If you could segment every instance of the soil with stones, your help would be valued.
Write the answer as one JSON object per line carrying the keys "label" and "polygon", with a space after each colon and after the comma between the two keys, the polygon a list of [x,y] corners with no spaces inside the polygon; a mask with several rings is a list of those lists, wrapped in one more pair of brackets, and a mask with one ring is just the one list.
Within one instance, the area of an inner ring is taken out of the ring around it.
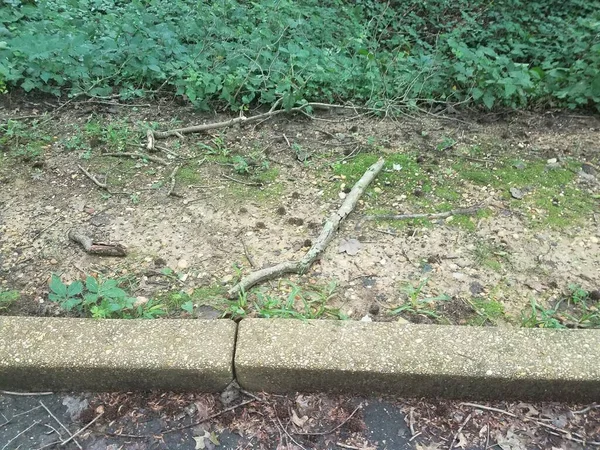
{"label": "soil with stones", "polygon": [[[48,101],[7,101],[0,116],[6,125],[0,162],[0,290],[18,290],[22,297],[4,313],[31,315],[65,315],[64,311],[48,300],[49,274],[58,273],[66,283],[87,274],[127,278],[129,291],[142,303],[151,297],[161,299],[172,317],[186,316],[173,299],[173,292],[193,298],[196,317],[218,317],[229,305],[219,293],[253,270],[302,257],[330,213],[336,210],[371,158],[382,156],[390,161],[380,178],[371,186],[317,263],[305,275],[286,278],[295,285],[326,295],[327,306],[339,316],[369,320],[397,320],[389,313],[410,300],[447,299],[436,307],[446,323],[467,324],[480,313],[473,300],[494,300],[503,311],[487,323],[514,326],[533,300],[550,308],[563,298],[568,286],[577,286],[592,294],[600,288],[600,237],[598,215],[600,119],[563,113],[487,115],[443,118],[428,115],[385,120],[337,110],[316,112],[316,118],[280,115],[272,120],[157,141],[157,152],[146,158],[104,156],[108,153],[145,152],[147,126],[167,128],[219,120],[188,108],[159,103],[143,108],[82,102],[43,115]],[[429,221],[360,221],[366,213],[426,213],[483,204],[485,212],[474,217],[453,217]],[[128,257],[114,258],[89,254],[67,237],[70,229],[83,230],[96,241],[112,241],[128,247]],[[285,298],[291,291],[290,284],[275,280],[258,289],[267,298]],[[402,320],[433,322],[433,316],[414,308]],[[77,166],[82,166],[108,189],[101,189]],[[260,310],[246,309],[246,315],[262,315]],[[550,177],[559,181],[542,189]],[[37,114],[41,119],[18,118]]]}

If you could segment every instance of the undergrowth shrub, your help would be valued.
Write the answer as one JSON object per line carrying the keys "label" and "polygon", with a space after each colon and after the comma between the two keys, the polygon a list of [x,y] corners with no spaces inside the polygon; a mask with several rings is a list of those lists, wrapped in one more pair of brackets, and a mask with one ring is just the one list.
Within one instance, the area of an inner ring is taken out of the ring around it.
{"label": "undergrowth shrub", "polygon": [[40,0],[36,3],[13,0],[0,0],[0,88],[34,90],[60,95],[64,92],[102,97],[117,95],[124,99],[151,95],[160,90],[182,96],[201,108],[226,107],[238,110],[257,104],[271,104],[281,96],[285,108],[306,101],[350,101],[384,108],[392,104],[414,105],[435,101],[470,102],[490,108],[500,105],[514,107],[596,107],[600,104],[600,10],[596,1],[568,0],[561,2],[511,0],[496,2],[477,0],[402,1],[352,0],[303,1],[269,0],[259,2],[191,0],[146,0],[124,1],[92,0]]}

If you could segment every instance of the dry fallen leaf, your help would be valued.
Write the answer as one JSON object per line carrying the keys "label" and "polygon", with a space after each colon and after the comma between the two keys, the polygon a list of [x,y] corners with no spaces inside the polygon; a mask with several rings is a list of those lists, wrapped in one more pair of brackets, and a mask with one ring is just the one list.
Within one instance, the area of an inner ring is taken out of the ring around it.
{"label": "dry fallen leaf", "polygon": [[304,424],[308,421],[308,416],[306,416],[306,415],[301,418],[299,418],[295,410],[292,409],[292,417],[291,419],[294,424],[300,428],[303,428]]}
{"label": "dry fallen leaf", "polygon": [[357,254],[361,247],[361,245],[359,241],[355,239],[350,239],[346,240],[341,240],[338,251],[340,253],[346,252],[349,255],[353,256]]}

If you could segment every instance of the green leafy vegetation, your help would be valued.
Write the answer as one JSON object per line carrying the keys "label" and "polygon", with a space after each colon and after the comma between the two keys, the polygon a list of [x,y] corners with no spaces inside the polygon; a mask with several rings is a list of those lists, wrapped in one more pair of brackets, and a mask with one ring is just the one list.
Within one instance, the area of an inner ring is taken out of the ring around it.
{"label": "green leafy vegetation", "polygon": [[50,283],[49,299],[58,303],[60,307],[66,311],[76,311],[81,314],[95,318],[155,318],[165,314],[163,306],[152,300],[145,299],[141,301],[128,295],[120,286],[119,280],[111,279],[102,280],[87,275],[85,282],[77,280],[67,285],[57,275],[53,274]]}
{"label": "green leafy vegetation", "polygon": [[505,312],[504,305],[500,302],[492,298],[491,299],[476,297],[469,302],[477,314],[468,322],[472,325],[478,326],[491,325],[496,325],[499,319],[505,319]]}
{"label": "green leafy vegetation", "polygon": [[423,295],[423,291],[429,281],[426,277],[416,285],[410,283],[406,283],[401,286],[401,291],[406,295],[406,299],[400,306],[393,308],[390,312],[391,315],[406,314],[409,316],[417,316],[422,315],[427,316],[441,322],[443,317],[436,311],[436,303],[451,300],[451,297],[445,294],[429,297]]}
{"label": "green leafy vegetation", "polygon": [[281,97],[286,108],[305,101],[355,101],[386,110],[393,104],[414,105],[429,102],[471,102],[490,108],[500,104],[513,107],[543,106],[596,107],[600,104],[600,45],[597,38],[600,28],[600,10],[593,1],[571,0],[559,3],[517,0],[492,3],[466,0],[430,2],[415,0],[400,2],[326,0],[244,2],[240,1],[216,2],[184,0],[171,1],[41,0],[34,2],[3,1],[0,10],[0,89],[77,94],[106,97],[116,94],[123,99],[152,95],[159,89],[184,97],[199,107],[209,108],[219,104],[241,111],[256,103],[269,104]]}
{"label": "green leafy vegetation", "polygon": [[230,303],[225,310],[225,315],[235,319],[241,319],[247,317],[278,318],[314,319],[347,319],[338,309],[327,304],[335,296],[336,284],[332,282],[325,286],[319,287],[315,286],[305,287],[300,287],[290,282],[285,282],[283,289],[289,291],[285,297],[272,296],[260,289],[240,293],[238,299]]}
{"label": "green leafy vegetation", "polygon": [[566,294],[549,306],[544,306],[532,299],[530,303],[530,308],[522,313],[521,322],[522,326],[526,327],[549,328],[600,328],[600,304],[596,301],[591,300],[590,293],[578,285],[569,284]]}
{"label": "green leafy vegetation", "polygon": [[6,291],[0,291],[0,312],[7,309],[19,300],[20,296],[20,292],[13,290]]}

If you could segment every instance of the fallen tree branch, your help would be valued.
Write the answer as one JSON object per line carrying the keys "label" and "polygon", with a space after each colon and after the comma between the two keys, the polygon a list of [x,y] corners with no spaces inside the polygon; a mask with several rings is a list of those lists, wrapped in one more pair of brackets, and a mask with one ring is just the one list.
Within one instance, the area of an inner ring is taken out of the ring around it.
{"label": "fallen tree branch", "polygon": [[129,152],[121,152],[119,153],[103,153],[102,156],[125,157],[129,157],[141,159],[145,159],[151,161],[164,165],[168,165],[168,162],[161,158],[154,156],[139,153]]}
{"label": "fallen tree branch", "polygon": [[182,135],[201,132],[209,130],[228,127],[240,123],[251,123],[265,120],[282,113],[291,113],[300,112],[305,113],[306,108],[325,109],[347,109],[356,111],[361,110],[373,111],[374,109],[366,107],[359,107],[340,105],[321,103],[308,103],[288,110],[275,108],[280,105],[282,98],[276,101],[268,112],[248,117],[242,115],[225,121],[192,126],[164,131],[147,130],[148,144],[145,146],[149,149],[154,148],[155,140],[175,136],[182,137]]}
{"label": "fallen tree branch", "polygon": [[173,196],[180,197],[180,195],[175,193],[174,194],[175,183],[176,185],[176,180],[175,178],[177,173],[181,167],[182,166],[176,166],[173,170],[170,176],[170,187],[167,193],[167,196]]}
{"label": "fallen tree branch", "polygon": [[359,221],[355,228],[358,231],[366,221],[381,220],[392,220],[425,219],[438,219],[445,218],[456,215],[473,215],[483,208],[480,204],[466,208],[460,208],[441,213],[404,214],[397,215],[391,214],[373,215],[365,216]]}
{"label": "fallen tree branch", "polygon": [[108,191],[108,188],[106,183],[104,183],[100,182],[97,178],[90,173],[80,165],[76,166],[92,181],[100,188]]}
{"label": "fallen tree branch", "polygon": [[234,298],[241,292],[246,291],[253,286],[264,281],[275,278],[288,273],[295,273],[300,274],[305,273],[316,259],[325,249],[331,241],[340,224],[354,209],[358,201],[365,190],[382,169],[385,161],[381,159],[367,169],[367,170],[361,178],[354,186],[339,209],[331,215],[325,224],[319,236],[303,258],[298,261],[290,261],[281,263],[277,265],[256,271],[251,273],[228,291],[229,298]]}
{"label": "fallen tree branch", "polygon": [[114,243],[96,242],[91,238],[79,230],[73,229],[69,231],[68,236],[71,241],[78,243],[82,246],[87,253],[103,256],[127,256],[127,250],[122,244]]}

